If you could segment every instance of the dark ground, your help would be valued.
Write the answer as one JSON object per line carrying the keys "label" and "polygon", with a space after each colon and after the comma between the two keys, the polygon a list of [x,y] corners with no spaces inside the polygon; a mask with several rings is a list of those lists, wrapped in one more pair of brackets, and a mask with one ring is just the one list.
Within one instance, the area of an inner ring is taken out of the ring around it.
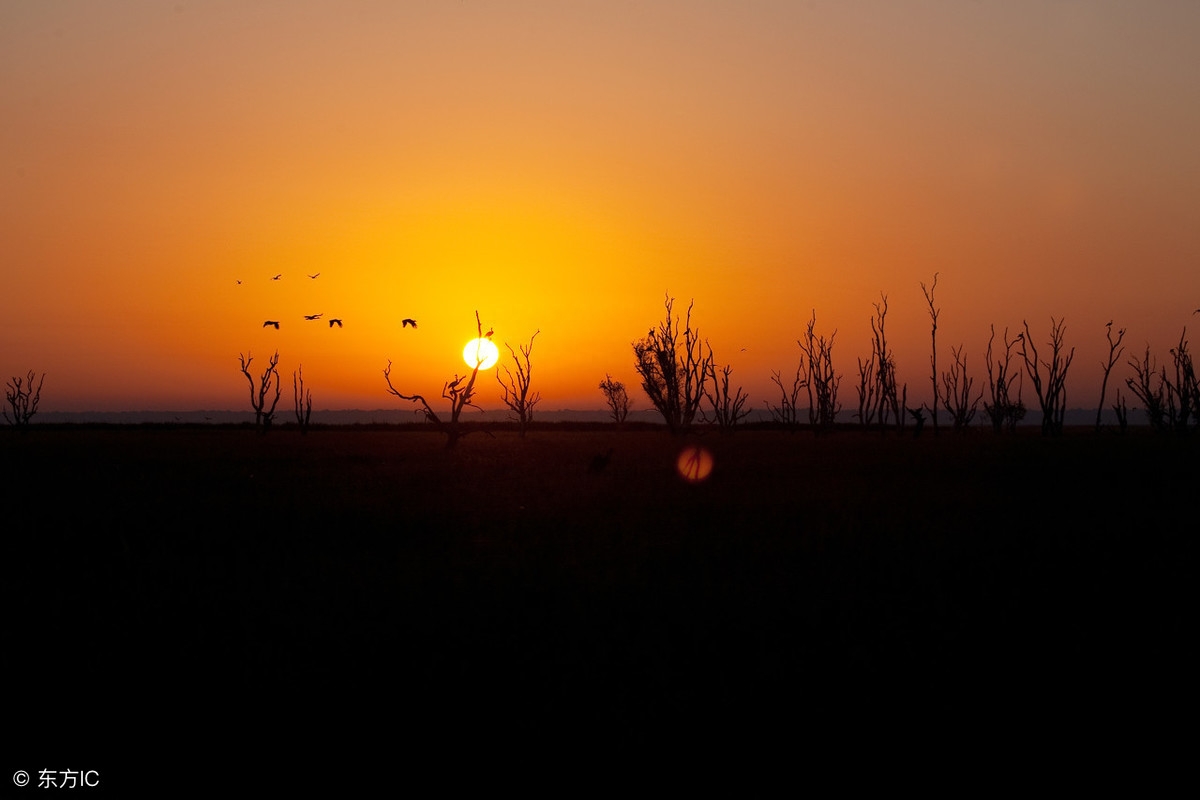
{"label": "dark ground", "polygon": [[[1125,436],[1069,430],[1066,436],[906,435],[837,431],[827,437],[760,430],[691,438],[714,453],[716,468],[707,481],[689,485],[673,469],[682,441],[657,430],[560,429],[470,435],[447,453],[438,435],[401,429],[276,430],[264,437],[238,428],[37,426],[27,436],[0,430],[6,668],[16,698],[9,709],[26,745],[120,734],[132,752],[161,752],[166,741],[192,741],[171,763],[200,768],[202,751],[241,753],[259,739],[301,748],[383,742],[412,769],[428,753],[502,753],[512,763],[565,751],[618,764],[686,743],[696,752],[809,752],[801,743],[888,738],[898,750],[922,744],[930,758],[971,753],[1017,763],[1049,757],[1065,742],[1115,750],[1155,741],[1170,760],[1169,729],[1193,722],[1193,547],[1197,515],[1197,441],[1132,432]],[[607,468],[589,473],[591,458],[613,449]]]}

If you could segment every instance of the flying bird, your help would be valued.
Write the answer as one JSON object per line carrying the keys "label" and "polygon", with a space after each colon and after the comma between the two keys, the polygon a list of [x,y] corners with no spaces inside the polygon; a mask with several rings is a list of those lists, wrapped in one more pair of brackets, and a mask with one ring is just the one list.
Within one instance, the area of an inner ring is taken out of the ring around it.
{"label": "flying bird", "polygon": [[237,280],[236,281],[237,285],[242,285],[243,281],[239,279]]}
{"label": "flying bird", "polygon": [[276,274],[270,279],[276,281],[277,281],[281,279],[281,274]]}
{"label": "flying bird", "polygon": [[324,314],[315,314],[313,315],[304,315],[304,319],[310,321],[317,320],[321,318]]}
{"label": "flying bird", "polygon": [[263,323],[262,327],[273,326],[277,331],[280,327],[280,322],[272,320],[267,320]]}
{"label": "flying bird", "polygon": [[340,329],[342,326],[342,320],[339,318],[332,318],[328,321],[329,327],[333,327],[335,323]]}
{"label": "flying bird", "polygon": [[311,279],[316,279],[319,275],[321,273],[317,272],[319,273],[307,275]]}
{"label": "flying bird", "polygon": [[406,328],[411,325],[414,329],[417,328],[417,323],[414,319],[410,318],[406,318],[402,320],[402,328]]}

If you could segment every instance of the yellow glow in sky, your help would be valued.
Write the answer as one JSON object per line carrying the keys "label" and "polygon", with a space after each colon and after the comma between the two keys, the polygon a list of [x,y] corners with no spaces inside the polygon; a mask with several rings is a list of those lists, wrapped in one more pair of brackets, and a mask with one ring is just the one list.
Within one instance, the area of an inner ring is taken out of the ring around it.
{"label": "yellow glow in sky", "polygon": [[[1068,381],[1069,405],[1094,405],[1106,353],[1105,322],[1128,328],[1127,346],[1166,353],[1200,304],[1200,150],[1200,5],[1185,3],[648,2],[643,4],[507,2],[338,4],[307,2],[167,4],[135,1],[92,4],[52,1],[0,4],[0,266],[6,317],[0,375],[47,372],[43,410],[238,409],[244,405],[237,355],[279,352],[284,376],[302,365],[317,408],[390,408],[381,372],[391,359],[398,386],[432,395],[456,371],[477,310],[503,354],[540,331],[535,360],[543,408],[605,408],[596,384],[607,374],[636,388],[630,343],[661,319],[666,294],[695,303],[693,320],[758,408],[772,395],[771,372],[793,373],[805,324],[815,309],[819,330],[837,333],[834,360],[850,393],[858,358],[869,356],[874,303],[887,294],[889,340],[912,402],[929,400],[930,319],[920,285],[938,274],[940,364],[961,344],[979,381],[991,325],[1049,337],[1051,316],[1062,319],[1077,354]],[[480,388],[478,405],[499,407],[499,387]]]}

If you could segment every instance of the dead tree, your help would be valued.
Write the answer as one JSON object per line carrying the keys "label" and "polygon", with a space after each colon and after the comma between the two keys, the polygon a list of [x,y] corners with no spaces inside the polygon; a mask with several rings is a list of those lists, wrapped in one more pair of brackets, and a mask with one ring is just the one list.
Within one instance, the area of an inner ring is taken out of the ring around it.
{"label": "dead tree", "polygon": [[710,356],[703,356],[702,342],[697,331],[693,330],[690,319],[693,303],[689,304],[683,330],[679,331],[679,318],[672,316],[673,299],[667,295],[665,319],[655,328],[651,328],[645,338],[632,344],[635,357],[635,367],[642,381],[642,387],[654,406],[663,417],[672,435],[682,433],[692,425],[704,396],[706,382],[709,372]]}
{"label": "dead tree", "polygon": [[934,300],[934,293],[939,275],[936,271],[931,284],[927,289],[923,281],[920,285],[927,302],[931,319],[931,381],[933,393],[933,405],[931,411],[931,420],[934,434],[938,434],[938,412],[939,396],[936,341],[937,323],[940,310],[935,307]]}
{"label": "dead tree", "polygon": [[900,389],[897,385],[895,360],[886,342],[885,324],[888,307],[886,295],[881,294],[881,302],[874,304],[876,315],[870,320],[873,336],[873,350],[872,357],[876,386],[875,392],[876,414],[882,430],[886,428],[890,414],[899,430],[903,430],[906,422],[904,415],[906,407],[906,385]]}
{"label": "dead tree", "polygon": [[833,369],[832,352],[836,330],[828,338],[815,334],[815,309],[806,328],[805,337],[797,341],[803,352],[806,368],[804,382],[808,393],[809,403],[809,421],[815,432],[819,433],[831,430],[841,409],[837,396],[841,378]]}
{"label": "dead tree", "polygon": [[[1056,436],[1062,433],[1066,404],[1065,380],[1074,352],[1074,348],[1064,353],[1064,321],[1051,317],[1050,357],[1047,361],[1039,359],[1036,347],[1033,343],[1027,322],[1024,323],[1025,334],[1019,336],[1021,343],[1020,353],[1024,362],[1026,373],[1031,379],[1042,413],[1042,434]],[[1040,367],[1044,367],[1048,370],[1044,382]]]}
{"label": "dead tree", "polygon": [[305,389],[302,373],[302,364],[293,374],[294,413],[302,435],[307,433],[312,411],[312,400],[311,391]]}
{"label": "dead tree", "polygon": [[[252,356],[239,354],[241,369],[249,384],[251,404],[255,412],[255,428],[262,434],[267,433],[274,419],[276,407],[281,395],[281,389],[278,368],[279,354],[277,350],[270,358],[267,366],[257,380],[250,374],[250,366],[253,360]],[[268,407],[267,398],[273,387],[274,394]]]}
{"label": "dead tree", "polygon": [[1166,367],[1157,368],[1147,346],[1145,358],[1140,362],[1134,361],[1129,362],[1135,371],[1136,380],[1128,379],[1127,384],[1142,403],[1151,426],[1155,431],[1186,433],[1200,421],[1200,390],[1191,355],[1188,351],[1185,328],[1176,347],[1171,349],[1174,377],[1169,376]]}
{"label": "dead tree", "polygon": [[862,427],[868,427],[873,423],[878,404],[877,394],[878,386],[875,376],[875,360],[874,357],[865,360],[858,358],[859,384],[857,388],[858,398],[858,410],[856,414]]}
{"label": "dead tree", "polygon": [[972,400],[970,396],[974,380],[968,377],[966,359],[962,354],[962,344],[957,349],[952,348],[954,362],[948,371],[944,372],[942,376],[943,393],[942,402],[951,415],[952,426],[955,433],[964,431],[969,427],[977,412],[978,405],[982,397],[982,391]]}
{"label": "dead tree", "polygon": [[[1113,338],[1112,321],[1106,325],[1106,335],[1109,345],[1109,355],[1106,362],[1101,362],[1103,377],[1095,424],[1095,432],[1099,432],[1101,428],[1101,416],[1104,405],[1107,384],[1113,367],[1122,354],[1124,349],[1121,343],[1126,332],[1124,328],[1119,329],[1115,339]],[[1122,432],[1125,426],[1122,425]]]}
{"label": "dead tree", "polygon": [[598,386],[603,393],[610,410],[610,414],[614,422],[619,426],[624,422],[631,408],[631,402],[623,382],[613,380],[607,373],[605,378]]}
{"label": "dead tree", "polygon": [[14,376],[6,385],[6,400],[11,411],[11,417],[7,409],[3,412],[5,420],[19,431],[23,433],[27,431],[32,417],[36,414],[38,405],[40,401],[40,393],[44,382],[45,372],[34,386],[35,374],[34,370],[29,370],[25,378]]}
{"label": "dead tree", "polygon": [[707,385],[712,389],[705,388],[704,393],[712,409],[712,419],[722,432],[732,431],[735,426],[751,412],[743,408],[748,398],[740,386],[731,392],[730,385],[731,365],[724,366],[718,379],[711,347],[709,347],[706,362],[708,377]]}
{"label": "dead tree", "polygon": [[1140,361],[1134,359],[1128,362],[1135,372],[1134,377],[1126,379],[1127,385],[1141,403],[1146,414],[1148,423],[1153,430],[1160,432],[1169,430],[1171,426],[1168,422],[1168,404],[1165,386],[1167,382],[1165,368],[1160,372],[1147,344],[1144,358]]}
{"label": "dead tree", "polygon": [[[1005,430],[1012,432],[1023,417],[1026,412],[1021,396],[1020,373],[1010,374],[1012,356],[1015,345],[1020,341],[1020,337],[1009,340],[1006,328],[1003,337],[1005,348],[1003,360],[993,356],[993,344],[995,332],[993,324],[986,353],[990,402],[984,402],[984,409],[990,420],[995,433],[1000,433]],[[1017,379],[1017,396],[1014,401],[1011,394],[1013,376]]]}
{"label": "dead tree", "polygon": [[531,371],[531,353],[534,341],[540,330],[534,333],[527,345],[519,345],[520,358],[509,344],[505,343],[514,362],[515,376],[507,367],[502,365],[503,377],[498,369],[496,376],[502,390],[502,400],[516,418],[519,425],[519,437],[524,438],[528,423],[532,420],[534,408],[540,399],[540,392],[530,393]]}
{"label": "dead tree", "polygon": [[[469,406],[479,408],[472,402],[475,395],[475,382],[483,360],[478,361],[468,374],[460,377],[456,372],[453,379],[445,382],[442,389],[442,398],[450,401],[450,416],[448,422],[441,419],[422,394],[405,395],[395,388],[390,378],[392,363],[390,359],[383,372],[388,392],[402,400],[420,404],[421,408],[417,409],[425,418],[446,435],[446,449],[453,449],[464,434],[460,427],[460,417],[463,410]],[[476,310],[477,338],[484,338],[478,312]]]}
{"label": "dead tree", "polygon": [[772,405],[769,401],[765,401],[774,421],[784,426],[790,431],[796,430],[800,424],[800,418],[798,404],[801,391],[807,390],[807,380],[804,376],[804,362],[802,356],[790,387],[784,386],[780,371],[773,371],[771,379],[780,390],[781,398],[778,405]]}
{"label": "dead tree", "polygon": [[1118,431],[1123,435],[1126,433],[1128,421],[1128,410],[1124,399],[1121,395],[1118,388],[1115,404],[1112,407],[1116,415],[1118,423]]}
{"label": "dead tree", "polygon": [[1170,350],[1175,368],[1175,382],[1167,384],[1172,390],[1178,406],[1178,413],[1174,421],[1174,429],[1179,432],[1187,432],[1200,421],[1200,387],[1188,347],[1185,328],[1182,333],[1177,347]]}

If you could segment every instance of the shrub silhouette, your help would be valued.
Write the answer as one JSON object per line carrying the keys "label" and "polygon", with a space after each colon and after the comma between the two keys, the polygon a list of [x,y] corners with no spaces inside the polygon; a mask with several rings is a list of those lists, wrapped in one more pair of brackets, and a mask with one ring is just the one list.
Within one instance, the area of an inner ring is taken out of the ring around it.
{"label": "shrub silhouette", "polygon": [[15,375],[6,385],[6,400],[12,413],[11,417],[8,410],[4,410],[4,418],[14,427],[23,433],[27,430],[32,418],[36,413],[40,398],[40,393],[44,382],[45,372],[34,387],[35,372],[30,369],[24,379]]}
{"label": "shrub silhouette", "polygon": [[665,303],[666,313],[663,321],[655,328],[651,328],[645,338],[632,344],[635,357],[635,368],[642,380],[642,387],[654,406],[663,417],[671,433],[678,434],[690,428],[695,418],[704,395],[711,362],[711,348],[707,357],[702,352],[703,344],[698,333],[691,327],[691,314],[694,301],[690,303],[681,332],[679,318],[672,316],[674,298],[667,296]]}

